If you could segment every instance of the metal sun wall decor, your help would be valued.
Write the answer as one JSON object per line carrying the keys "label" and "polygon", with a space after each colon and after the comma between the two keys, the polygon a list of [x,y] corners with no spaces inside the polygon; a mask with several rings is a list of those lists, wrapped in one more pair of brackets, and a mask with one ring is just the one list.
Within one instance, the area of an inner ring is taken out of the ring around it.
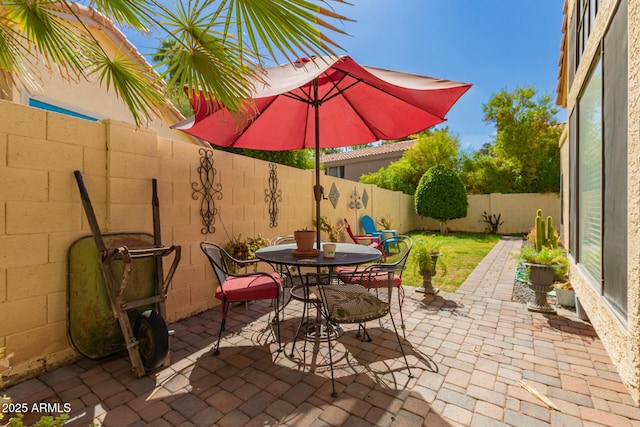
{"label": "metal sun wall decor", "polygon": [[197,201],[199,194],[202,198],[200,208],[200,214],[202,218],[202,225],[201,234],[215,233],[215,217],[218,213],[218,209],[215,204],[215,199],[222,200],[222,187],[220,183],[214,183],[217,172],[213,165],[213,151],[203,148],[199,149],[200,156],[200,166],[196,169],[200,179],[200,183],[196,182],[192,182],[192,198]]}
{"label": "metal sun wall decor", "polygon": [[278,215],[279,213],[278,202],[282,202],[282,190],[278,188],[279,180],[277,174],[277,165],[273,163],[269,163],[269,169],[270,167],[268,182],[269,188],[265,190],[265,202],[269,203],[270,228],[274,228],[278,226]]}

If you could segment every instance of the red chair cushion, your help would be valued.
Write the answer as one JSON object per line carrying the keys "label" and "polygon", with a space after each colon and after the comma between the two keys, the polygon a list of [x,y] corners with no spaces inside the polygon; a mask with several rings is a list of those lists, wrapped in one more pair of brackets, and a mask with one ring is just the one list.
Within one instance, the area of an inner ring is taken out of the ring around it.
{"label": "red chair cushion", "polygon": [[[373,271],[356,270],[355,268],[345,267],[338,267],[336,270],[341,280],[347,283],[356,283],[373,288],[380,288],[388,286],[388,273],[382,272],[376,273]],[[394,273],[393,287],[397,287],[401,286],[401,277],[395,274]]]}
{"label": "red chair cushion", "polygon": [[268,277],[263,275],[257,275],[238,277],[230,277],[224,282],[223,286],[219,286],[216,290],[215,297],[221,301],[224,296],[230,302],[246,301],[268,299],[274,299],[278,297],[282,287],[280,275],[277,273],[270,273],[277,283],[276,288],[274,281]]}

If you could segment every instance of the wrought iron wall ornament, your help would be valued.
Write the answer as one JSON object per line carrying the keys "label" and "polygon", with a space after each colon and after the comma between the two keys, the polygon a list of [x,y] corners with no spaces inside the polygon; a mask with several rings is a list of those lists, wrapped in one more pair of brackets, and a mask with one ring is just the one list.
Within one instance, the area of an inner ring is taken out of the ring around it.
{"label": "wrought iron wall ornament", "polygon": [[215,199],[222,200],[222,187],[220,183],[214,183],[217,172],[213,165],[213,151],[203,148],[199,149],[200,156],[200,166],[196,169],[200,179],[200,183],[196,182],[192,182],[192,198],[197,201],[199,194],[202,198],[200,208],[200,214],[202,218],[202,225],[201,234],[215,233],[215,216],[219,213],[215,203]]}
{"label": "wrought iron wall ornament", "polygon": [[270,228],[278,227],[278,215],[279,213],[278,202],[282,202],[282,190],[278,188],[279,180],[277,174],[277,165],[273,163],[269,163],[269,167],[270,169],[268,182],[269,188],[265,190],[265,202],[269,203],[270,225],[269,223]]}
{"label": "wrought iron wall ornament", "polygon": [[337,206],[339,200],[340,194],[337,188],[333,182],[329,193],[329,198],[334,208],[334,210]]}
{"label": "wrought iron wall ornament", "polygon": [[361,198],[358,191],[356,187],[354,187],[354,189],[350,196],[351,201],[349,203],[348,207],[352,209],[357,209],[355,210],[362,208],[363,206],[361,202]]}

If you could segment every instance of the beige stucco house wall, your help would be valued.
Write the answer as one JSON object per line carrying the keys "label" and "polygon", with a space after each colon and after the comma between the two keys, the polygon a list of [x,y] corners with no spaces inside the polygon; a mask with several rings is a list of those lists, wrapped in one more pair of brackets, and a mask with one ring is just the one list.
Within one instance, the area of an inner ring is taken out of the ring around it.
{"label": "beige stucco house wall", "polygon": [[[640,176],[640,55],[640,2],[628,0],[566,0],[564,6],[563,39],[561,50],[557,102],[568,109],[569,123],[561,138],[563,209],[563,234],[568,236],[571,263],[570,277],[582,305],[618,370],[622,380],[635,400],[640,403]],[[626,181],[626,193],[606,187],[608,175],[604,171],[601,195],[603,217],[601,239],[602,277],[594,277],[589,273],[580,257],[578,241],[585,220],[589,216],[580,213],[579,162],[578,154],[587,137],[579,132],[581,120],[580,102],[600,61],[603,65],[602,115],[603,141],[601,155],[604,170],[614,174],[614,178]],[[614,161],[609,150],[616,150],[615,145],[620,146],[626,161]],[[606,239],[620,227],[623,231],[618,242],[608,243]],[[626,211],[616,214],[607,214],[606,205],[615,209],[616,205],[626,206]],[[578,12],[580,7],[588,8],[587,20],[582,19],[584,31],[580,31],[581,16]],[[622,72],[626,77],[609,80],[616,72]],[[606,271],[621,270],[615,280]],[[584,32],[586,42],[582,46],[579,41]],[[615,138],[609,137],[611,131],[620,132]],[[622,171],[619,177],[615,177],[615,170]],[[620,254],[611,260],[610,253]],[[626,89],[618,89],[621,84],[626,84]],[[619,269],[620,262],[627,267]]]}

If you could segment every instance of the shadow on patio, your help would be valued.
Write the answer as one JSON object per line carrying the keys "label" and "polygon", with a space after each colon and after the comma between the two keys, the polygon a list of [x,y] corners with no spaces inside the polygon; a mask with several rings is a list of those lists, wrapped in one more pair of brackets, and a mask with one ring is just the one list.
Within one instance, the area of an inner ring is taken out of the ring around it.
{"label": "shadow on patio", "polygon": [[[346,327],[334,351],[338,397],[332,398],[326,341],[314,349],[314,342],[298,342],[291,357],[293,336],[302,308],[295,300],[287,307],[282,325],[284,352],[277,353],[267,326],[270,306],[261,302],[233,306],[219,356],[211,355],[219,324],[219,307],[169,326],[176,332],[171,339],[171,367],[136,380],[126,357],[100,362],[82,360],[6,390],[17,402],[70,402],[72,425],[156,426],[321,425],[339,426],[380,425],[476,425],[480,426],[563,425],[579,426],[614,425],[618,427],[640,424],[640,411],[627,393],[592,327],[567,310],[560,310],[556,316],[529,312],[524,304],[495,296],[510,294],[507,287],[513,285],[511,253],[520,242],[504,238],[491,253],[476,269],[457,293],[426,296],[408,288],[404,308],[406,328],[405,348],[414,378],[409,377],[390,325],[369,323],[372,342],[361,342],[354,334],[356,328]],[[555,409],[533,394],[531,388],[550,400]]]}

